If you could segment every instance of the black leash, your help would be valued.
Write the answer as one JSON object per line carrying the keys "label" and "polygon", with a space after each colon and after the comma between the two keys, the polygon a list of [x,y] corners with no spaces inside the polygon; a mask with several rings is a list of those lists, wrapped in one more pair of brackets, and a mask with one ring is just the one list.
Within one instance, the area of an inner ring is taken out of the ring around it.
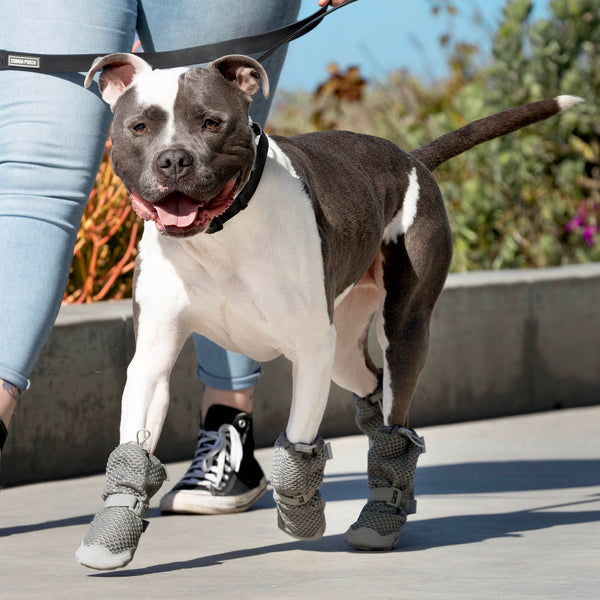
{"label": "black leash", "polygon": [[[327,16],[339,9],[352,3],[357,0],[348,0],[342,5],[331,9],[328,4],[303,20],[262,34],[229,40],[206,45],[165,52],[144,52],[139,55],[154,68],[168,68],[185,66],[209,62],[227,54],[253,54],[264,52],[258,59],[260,63],[282,46],[302,36],[312,30]],[[0,50],[0,69],[50,73],[73,72],[87,72],[96,58],[103,53],[62,55],[38,54]]]}

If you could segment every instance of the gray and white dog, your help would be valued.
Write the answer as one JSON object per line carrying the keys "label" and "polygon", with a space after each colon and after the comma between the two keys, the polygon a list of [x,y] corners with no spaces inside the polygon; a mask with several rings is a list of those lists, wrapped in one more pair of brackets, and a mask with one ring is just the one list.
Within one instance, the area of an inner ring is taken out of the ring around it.
{"label": "gray and white dog", "polygon": [[[444,161],[476,145],[554,115],[578,102],[577,97],[561,96],[518,107],[475,122],[410,153],[383,139],[341,131],[268,138],[268,152],[264,137],[249,124],[248,109],[260,86],[268,95],[268,79],[260,63],[241,55],[224,56],[205,68],[154,70],[137,55],[115,54],[97,59],[87,77],[86,86],[100,70],[99,86],[114,113],[112,160],[115,170],[130,191],[133,208],[147,222],[139,249],[134,288],[136,351],[128,370],[123,399],[119,447],[109,457],[104,503],[76,555],[80,563],[106,570],[128,564],[136,550],[149,500],[162,484],[165,470],[153,454],[168,407],[170,372],[185,340],[196,331],[226,348],[265,362],[283,353],[293,364],[293,395],[288,425],[277,442],[271,476],[280,528],[298,539],[319,539],[325,530],[324,503],[319,493],[328,449],[318,434],[332,380],[357,395],[357,424],[371,438],[368,465],[370,495],[364,509],[344,537],[351,546],[362,549],[392,549],[411,510],[417,458],[424,449],[423,440],[406,424],[409,406],[426,357],[430,316],[447,277],[452,253],[452,240],[444,203],[432,171]],[[382,376],[369,357],[364,343],[374,314],[384,359]],[[240,208],[238,200],[249,180],[254,192]]]}

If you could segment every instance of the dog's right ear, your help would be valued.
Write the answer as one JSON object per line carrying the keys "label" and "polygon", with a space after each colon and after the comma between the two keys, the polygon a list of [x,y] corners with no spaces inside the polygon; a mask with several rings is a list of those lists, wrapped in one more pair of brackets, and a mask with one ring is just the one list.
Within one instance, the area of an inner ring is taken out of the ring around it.
{"label": "dog's right ear", "polygon": [[116,53],[101,57],[96,58],[87,74],[84,84],[86,88],[90,86],[95,75],[98,71],[102,70],[99,80],[99,86],[103,99],[113,108],[116,101],[122,94],[134,81],[137,76],[143,72],[152,70],[151,66],[138,56],[134,54],[120,53]]}

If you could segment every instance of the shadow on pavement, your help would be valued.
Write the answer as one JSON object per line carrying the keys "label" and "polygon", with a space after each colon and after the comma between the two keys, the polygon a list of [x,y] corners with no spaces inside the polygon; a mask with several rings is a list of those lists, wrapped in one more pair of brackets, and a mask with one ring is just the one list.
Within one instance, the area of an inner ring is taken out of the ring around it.
{"label": "shadow on pavement", "polygon": [[[488,462],[420,467],[417,472],[416,487],[416,496],[476,494],[578,488],[600,486],[600,460],[542,460],[536,461]],[[407,526],[406,537],[407,545],[413,550],[443,545],[469,543],[493,537],[502,537],[519,534],[518,532],[564,524],[595,521],[600,520],[600,512],[594,511],[580,512],[538,512],[546,508],[510,513],[457,516],[419,521],[418,534],[408,533],[414,527]],[[326,476],[322,492],[327,502],[365,499],[368,491],[365,472]],[[94,515],[89,514],[45,522],[11,526],[0,528],[0,537],[22,534],[89,523]],[[327,552],[331,544],[326,542],[329,537],[317,543],[310,544],[295,542],[259,549],[238,551],[249,555],[302,548]],[[274,509],[272,494],[268,492],[251,510]],[[152,508],[148,517],[153,518],[160,515],[158,509]],[[343,540],[334,546],[337,552],[344,547]],[[210,557],[197,560],[203,564]]]}
{"label": "shadow on pavement", "polygon": [[24,534],[56,528],[60,528],[89,524],[94,515],[92,514],[78,516],[37,523],[0,528],[0,538],[20,534]]}
{"label": "shadow on pavement", "polygon": [[[416,495],[477,494],[541,490],[552,490],[600,486],[600,460],[584,459],[578,460],[536,460],[501,462],[464,463],[447,465],[418,467],[416,479]],[[365,498],[368,492],[365,472],[326,477],[322,492],[327,501],[358,499]]]}
{"label": "shadow on pavement", "polygon": [[[600,520],[600,511],[567,512],[563,511],[547,512],[553,509],[600,501],[600,496],[585,501],[506,513],[457,516],[429,519],[407,525],[394,552],[412,552],[447,546],[475,543],[494,538],[520,537],[523,532],[549,528],[559,526],[595,522]],[[361,552],[349,548],[345,543],[342,535],[327,536],[316,542],[302,542],[296,541],[252,548],[242,548],[234,551],[199,557],[188,560],[165,563],[143,568],[90,574],[90,577],[101,578],[110,577],[125,578],[214,566],[230,561],[296,550],[318,552]]]}
{"label": "shadow on pavement", "polygon": [[585,500],[556,505],[544,506],[532,509],[512,512],[454,516],[420,520],[406,527],[405,535],[401,536],[398,550],[417,551],[456,545],[470,544],[492,539],[512,537],[521,537],[524,532],[540,530],[565,525],[592,523],[600,521],[600,510],[574,511],[554,510],[594,503],[600,503],[600,494]]}

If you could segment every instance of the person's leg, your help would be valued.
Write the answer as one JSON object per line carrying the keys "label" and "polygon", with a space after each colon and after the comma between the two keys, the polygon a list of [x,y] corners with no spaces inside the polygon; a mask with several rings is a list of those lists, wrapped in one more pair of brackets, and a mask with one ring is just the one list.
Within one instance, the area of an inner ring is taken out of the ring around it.
{"label": "person's leg", "polygon": [[168,494],[161,499],[160,506],[162,512],[214,514],[244,511],[256,502],[266,492],[266,479],[254,455],[253,421],[252,416],[252,394],[254,386],[260,375],[260,363],[240,354],[227,351],[201,336],[194,336],[198,356],[203,358],[198,367],[198,373],[204,384],[201,415],[196,451],[187,472]]}
{"label": "person's leg", "polygon": [[[18,394],[29,386],[28,377],[59,310],[72,258],[73,247],[84,207],[94,181],[110,124],[110,112],[99,96],[83,88],[83,74],[54,75],[0,70],[0,307],[0,416],[5,426],[10,420]],[[0,0],[0,37],[3,47],[25,52],[58,53],[86,53],[120,51],[131,48],[135,27],[136,2],[131,0],[84,1],[73,3],[58,3],[47,0],[25,0],[18,2]]]}
{"label": "person's leg", "polygon": [[[204,384],[200,427],[196,454],[190,468],[182,480],[161,502],[161,509],[166,512],[184,510],[188,512],[230,512],[247,508],[263,494],[266,484],[264,477],[252,454],[254,443],[252,435],[252,394],[260,373],[260,365],[244,356],[225,351],[201,336],[193,335],[199,362],[198,373]],[[141,0],[139,34],[145,51],[159,51],[209,43],[261,33],[291,23],[297,16],[301,0],[264,0],[249,2],[234,0],[184,0],[168,10],[170,18],[166,18],[164,3],[156,0]],[[264,66],[268,74],[272,92],[268,101],[260,93],[254,98],[250,113],[253,120],[264,127],[286,53],[285,47],[267,59]],[[238,464],[231,452],[231,436],[242,442],[241,467],[233,470],[238,482],[225,485],[220,469],[217,479],[212,478],[216,464]],[[221,427],[228,437],[222,453],[214,454],[215,444],[222,444],[215,436]],[[214,457],[210,464],[204,460],[209,453]]]}
{"label": "person's leg", "polygon": [[0,461],[1,459],[1,455],[8,433],[8,427],[16,406],[19,390],[13,385],[0,379]]}
{"label": "person's leg", "polygon": [[[17,387],[3,380],[0,380],[0,421],[4,424],[7,429],[14,413],[18,397],[20,393]],[[3,440],[0,446],[0,451],[3,445]]]}

